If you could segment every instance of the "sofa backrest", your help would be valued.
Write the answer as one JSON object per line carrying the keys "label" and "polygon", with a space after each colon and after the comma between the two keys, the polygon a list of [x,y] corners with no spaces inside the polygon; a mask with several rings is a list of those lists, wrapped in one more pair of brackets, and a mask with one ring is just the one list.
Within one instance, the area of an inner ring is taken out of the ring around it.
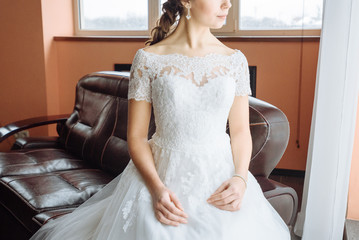
{"label": "sofa backrest", "polygon": [[75,104],[73,112],[66,122],[60,133],[60,140],[67,151],[92,164],[96,167],[101,168],[114,174],[119,174],[126,166],[130,158],[127,146],[127,121],[128,103],[127,99],[128,77],[128,73],[110,72],[99,72],[86,75],[80,79],[76,87],[76,91]]}

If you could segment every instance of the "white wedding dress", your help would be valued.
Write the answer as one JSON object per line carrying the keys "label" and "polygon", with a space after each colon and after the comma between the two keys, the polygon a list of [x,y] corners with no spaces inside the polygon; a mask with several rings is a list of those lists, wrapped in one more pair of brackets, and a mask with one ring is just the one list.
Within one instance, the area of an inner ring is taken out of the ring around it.
{"label": "white wedding dress", "polygon": [[248,171],[248,185],[243,198],[240,210],[233,212],[219,209],[205,201],[220,185],[234,175],[234,166],[229,136],[226,132],[226,125],[229,112],[235,96],[250,95],[249,74],[247,59],[241,51],[237,49],[230,55],[211,53],[204,56],[191,57],[180,54],[171,54],[161,55],[144,51],[143,48],[137,51],[132,63],[128,94],[128,99],[144,100],[153,104],[155,119],[156,131],[148,142],[152,150],[155,166],[162,181],[179,199],[188,217],[188,223],[176,227],[159,222],[154,213],[151,196],[142,178],[131,159],[124,171],[100,191],[71,213],[45,224],[31,239],[53,239],[146,240],[282,240],[290,239],[289,228],[265,197],[255,177]]}

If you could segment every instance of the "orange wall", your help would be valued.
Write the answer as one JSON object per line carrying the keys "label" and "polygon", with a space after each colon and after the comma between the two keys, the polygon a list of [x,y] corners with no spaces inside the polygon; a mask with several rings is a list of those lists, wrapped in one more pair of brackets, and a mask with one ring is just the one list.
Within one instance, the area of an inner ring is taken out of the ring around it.
{"label": "orange wall", "polygon": [[[48,1],[44,0],[35,2],[29,1],[2,1],[0,8],[0,20],[3,27],[0,40],[0,62],[1,66],[0,77],[1,81],[0,96],[0,124],[1,126],[14,121],[26,118],[59,113],[59,101],[60,99],[58,89],[57,57],[55,43],[52,36],[59,35],[73,35],[72,0],[54,0]],[[41,127],[30,129],[30,136],[55,135],[55,125],[50,125],[50,127]],[[5,151],[9,149],[14,140],[13,136],[0,145],[0,151]]]}
{"label": "orange wall", "polygon": [[[59,35],[74,35],[74,31],[72,1],[68,0],[42,0],[42,16],[43,32],[44,52],[45,60],[44,65],[46,80],[46,90],[47,112],[48,115],[60,114],[60,108],[59,110],[60,102],[59,87],[57,55],[56,43],[53,39],[54,36]],[[54,124],[49,126],[49,135],[57,135],[56,130],[56,125]]]}
{"label": "orange wall", "polygon": [[[46,115],[47,107],[45,81],[44,56],[43,46],[42,29],[41,2],[37,1],[22,1],[1,1],[0,12],[1,31],[0,44],[0,85],[0,124],[3,125],[18,120],[31,117]],[[47,130],[42,128],[36,128],[30,131],[30,135],[47,135]],[[0,145],[0,150],[4,150],[8,149],[13,139],[9,139]]]}
{"label": "orange wall", "polygon": [[[303,42],[302,80],[300,84],[301,42],[284,42],[224,42],[228,47],[240,49],[246,56],[250,65],[257,65],[257,97],[278,107],[286,114],[290,123],[290,138],[287,149],[277,168],[305,170],[313,102],[316,76],[317,61],[319,48],[319,41]],[[114,63],[131,63],[137,49],[144,47],[144,41],[139,43],[107,41],[82,41],[61,40],[56,41],[58,60],[59,89],[61,93],[60,109],[61,113],[71,112],[74,104],[75,86],[79,78],[90,72],[108,70],[113,70]],[[300,148],[296,147],[298,138]]]}
{"label": "orange wall", "polygon": [[359,221],[359,191],[358,193],[359,185],[359,173],[358,175],[359,169],[359,97],[358,99],[357,112],[356,123],[356,127],[354,139],[353,154],[352,153],[351,170],[350,175],[349,186],[347,216],[348,219],[357,220]]}

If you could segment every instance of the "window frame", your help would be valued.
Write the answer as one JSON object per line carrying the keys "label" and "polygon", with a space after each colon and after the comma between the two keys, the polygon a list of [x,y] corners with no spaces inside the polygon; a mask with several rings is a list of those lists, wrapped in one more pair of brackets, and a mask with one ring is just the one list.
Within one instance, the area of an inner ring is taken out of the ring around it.
{"label": "window frame", "polygon": [[[220,29],[211,29],[211,32],[218,37],[252,37],[254,38],[259,37],[276,38],[281,37],[285,38],[300,37],[320,37],[321,33],[321,29],[309,29],[287,30],[242,30],[238,29],[240,19],[239,17],[239,0],[234,0],[227,16],[226,24]],[[155,27],[156,22],[161,12],[161,0],[148,0],[148,20],[149,30],[134,30],[130,31],[126,30],[84,30],[80,29],[80,21],[82,13],[80,10],[80,5],[83,0],[73,0],[74,31],[76,36],[95,36],[118,37],[149,37],[151,29]],[[238,14],[233,14],[237,12]]]}

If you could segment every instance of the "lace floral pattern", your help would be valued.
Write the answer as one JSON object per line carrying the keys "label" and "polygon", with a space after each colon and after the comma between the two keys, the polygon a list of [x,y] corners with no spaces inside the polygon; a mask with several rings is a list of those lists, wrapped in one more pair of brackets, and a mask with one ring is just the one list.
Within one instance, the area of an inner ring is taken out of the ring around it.
{"label": "lace floral pattern", "polygon": [[151,79],[149,66],[147,66],[147,59],[142,55],[137,52],[133,60],[130,72],[130,76],[129,79],[130,79],[128,91],[128,99],[135,98],[133,99],[140,100],[146,100],[146,101],[151,103],[151,90],[150,85]]}
{"label": "lace floral pattern", "polygon": [[131,220],[132,220],[134,216],[132,214],[129,220],[128,217],[131,211],[134,201],[134,199],[131,200],[128,200],[125,205],[123,209],[122,208],[123,217],[126,221],[124,225],[123,226],[124,231],[125,231],[126,233],[127,229],[132,222]]}
{"label": "lace floral pattern", "polygon": [[128,165],[125,169],[123,173],[123,179],[121,186],[118,188],[122,189],[126,189],[126,186],[130,186],[132,177],[136,177],[136,178],[140,179],[141,185],[142,185],[139,191],[135,194],[130,199],[125,202],[123,207],[121,211],[124,222],[123,227],[124,232],[128,231],[129,227],[132,226],[133,223],[136,218],[136,217],[138,210],[138,205],[144,202],[151,202],[151,197],[149,192],[147,188],[142,180],[142,178],[131,159]]}
{"label": "lace floral pattern", "polygon": [[243,53],[237,49],[230,55],[223,55],[215,53],[211,53],[201,57],[190,57],[180,54],[171,54],[161,55],[145,51],[142,48],[137,51],[133,60],[130,72],[130,78],[128,95],[128,99],[145,100],[152,103],[152,88],[151,84],[153,80],[159,77],[166,77],[170,78],[176,76],[189,80],[197,86],[203,86],[212,79],[224,77],[228,77],[235,81],[235,96],[252,95],[250,84],[250,77],[247,59]]}

